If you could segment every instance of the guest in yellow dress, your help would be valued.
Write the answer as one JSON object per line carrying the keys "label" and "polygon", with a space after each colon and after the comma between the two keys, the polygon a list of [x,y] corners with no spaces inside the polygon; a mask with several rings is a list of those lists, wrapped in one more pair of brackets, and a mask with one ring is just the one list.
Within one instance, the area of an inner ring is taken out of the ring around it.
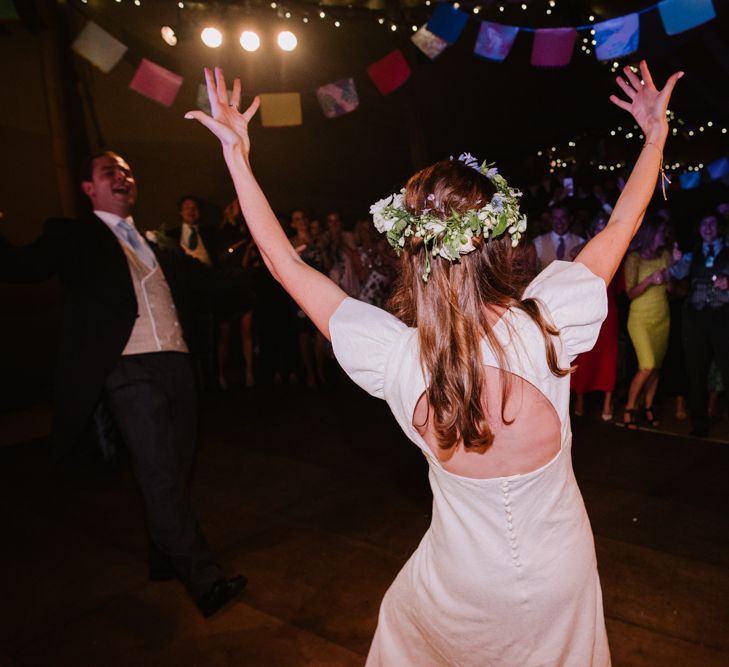
{"label": "guest in yellow dress", "polygon": [[631,301],[628,322],[628,332],[638,359],[638,370],[630,384],[623,422],[630,429],[637,429],[636,408],[640,393],[644,391],[645,418],[649,424],[655,427],[659,422],[653,412],[653,402],[659,379],[659,372],[667,349],[670,323],[668,296],[670,255],[665,246],[665,222],[658,219],[645,221],[635,240],[634,251],[628,254],[624,268],[626,291]]}

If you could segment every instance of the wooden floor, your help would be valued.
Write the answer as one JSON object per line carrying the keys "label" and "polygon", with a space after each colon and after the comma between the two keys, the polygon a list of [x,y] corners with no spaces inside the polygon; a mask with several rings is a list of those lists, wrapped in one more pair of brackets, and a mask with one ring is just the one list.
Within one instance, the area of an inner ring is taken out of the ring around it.
{"label": "wooden floor", "polygon": [[[240,599],[211,619],[203,621],[179,584],[147,582],[142,510],[130,472],[106,478],[83,472],[58,476],[49,467],[43,441],[0,449],[0,524],[2,528],[0,600],[0,666],[187,666],[286,667],[363,665],[383,593],[429,526],[430,498],[424,459],[400,434],[385,405],[346,385],[325,395],[290,388],[232,392],[204,402],[202,440],[194,481],[194,501],[209,540],[228,572],[247,574],[250,584]],[[727,527],[729,445],[645,432],[631,432],[584,418],[574,424],[574,467],[594,527],[613,662],[618,667],[726,667],[729,663],[729,531]]]}

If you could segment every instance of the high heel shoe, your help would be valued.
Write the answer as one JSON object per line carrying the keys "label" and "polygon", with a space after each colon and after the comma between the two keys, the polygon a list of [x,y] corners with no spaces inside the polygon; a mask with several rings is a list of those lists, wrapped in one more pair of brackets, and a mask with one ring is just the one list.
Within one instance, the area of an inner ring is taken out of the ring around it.
{"label": "high heel shoe", "polygon": [[653,428],[657,428],[660,424],[660,420],[655,417],[652,407],[644,407],[644,416],[647,423]]}
{"label": "high heel shoe", "polygon": [[624,416],[622,424],[625,428],[629,430],[638,430],[637,415],[638,410],[634,409],[624,409]]}

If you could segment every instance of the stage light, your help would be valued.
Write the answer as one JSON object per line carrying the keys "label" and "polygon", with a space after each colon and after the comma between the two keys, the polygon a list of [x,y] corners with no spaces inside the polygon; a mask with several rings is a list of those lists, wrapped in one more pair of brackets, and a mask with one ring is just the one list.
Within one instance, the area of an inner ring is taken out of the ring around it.
{"label": "stage light", "polygon": [[278,34],[277,41],[280,48],[285,51],[292,51],[296,48],[298,41],[296,37],[292,32],[288,31],[283,31]]}
{"label": "stage light", "polygon": [[210,48],[217,48],[221,45],[223,40],[222,33],[217,28],[211,27],[207,27],[202,30],[200,37],[204,44]]}
{"label": "stage light", "polygon": [[177,37],[174,30],[169,26],[166,25],[161,28],[161,36],[164,41],[170,46],[175,46],[177,43]]}
{"label": "stage light", "polygon": [[240,40],[241,47],[245,50],[249,52],[253,52],[257,50],[260,46],[260,38],[256,33],[252,31],[246,30],[241,33],[239,42]]}

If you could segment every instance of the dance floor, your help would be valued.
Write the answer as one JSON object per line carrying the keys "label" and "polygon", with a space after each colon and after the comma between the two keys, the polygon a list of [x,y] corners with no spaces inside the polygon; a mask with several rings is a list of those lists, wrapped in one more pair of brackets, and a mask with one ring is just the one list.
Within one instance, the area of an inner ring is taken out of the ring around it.
{"label": "dance floor", "polygon": [[[3,528],[0,593],[0,666],[154,666],[318,667],[362,665],[385,590],[420,539],[429,522],[430,498],[424,458],[399,432],[385,405],[344,384],[335,391],[311,394],[297,387],[230,392],[203,402],[200,449],[194,479],[194,501],[206,535],[228,572],[248,575],[249,585],[241,597],[209,620],[202,619],[178,582],[147,582],[142,508],[128,466],[120,475],[103,477],[84,469],[60,475],[51,471],[43,439],[0,448],[0,518]],[[587,418],[574,423],[573,453],[577,478],[594,528],[613,663],[617,667],[723,667],[729,664],[729,559],[728,498],[729,445],[648,432],[631,432]]]}

